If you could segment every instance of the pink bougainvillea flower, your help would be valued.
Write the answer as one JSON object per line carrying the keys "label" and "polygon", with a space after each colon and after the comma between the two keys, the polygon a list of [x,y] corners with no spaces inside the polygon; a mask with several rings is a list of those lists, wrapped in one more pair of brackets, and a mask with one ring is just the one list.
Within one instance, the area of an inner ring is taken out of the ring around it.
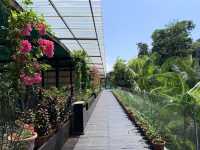
{"label": "pink bougainvillea flower", "polygon": [[48,58],[52,58],[54,54],[54,43],[52,41],[44,39],[39,39],[38,41],[39,45],[42,50],[43,54],[47,56]]}
{"label": "pink bougainvillea flower", "polygon": [[24,74],[20,75],[20,77],[21,81],[25,84],[23,85],[29,86],[33,85],[33,81],[32,77]]}
{"label": "pink bougainvillea flower", "polygon": [[23,36],[30,36],[32,29],[32,25],[30,24],[26,24],[22,30],[21,33]]}
{"label": "pink bougainvillea flower", "polygon": [[20,77],[21,81],[25,84],[24,85],[28,86],[32,86],[30,85],[41,83],[42,79],[41,74],[39,73],[35,73],[34,76],[24,75],[26,74],[21,74]]}
{"label": "pink bougainvillea flower", "polygon": [[32,50],[32,46],[30,42],[27,40],[22,40],[20,43],[20,52],[24,54],[30,52]]}
{"label": "pink bougainvillea flower", "polygon": [[36,28],[41,36],[46,34],[46,25],[42,23],[40,23],[36,25]]}
{"label": "pink bougainvillea flower", "polygon": [[35,73],[33,78],[33,82],[37,84],[40,83],[41,83],[42,79],[41,74],[39,73]]}

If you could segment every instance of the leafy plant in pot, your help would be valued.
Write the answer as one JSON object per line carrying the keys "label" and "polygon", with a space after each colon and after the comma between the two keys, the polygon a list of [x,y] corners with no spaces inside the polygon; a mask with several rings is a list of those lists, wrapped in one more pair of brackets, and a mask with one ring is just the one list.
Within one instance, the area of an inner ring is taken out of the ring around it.
{"label": "leafy plant in pot", "polygon": [[155,150],[164,150],[164,149],[166,142],[166,141],[161,138],[162,137],[158,136],[152,140],[153,148]]}
{"label": "leafy plant in pot", "polygon": [[147,137],[149,143],[152,144],[153,139],[157,137],[157,135],[156,131],[153,127],[149,125],[149,127],[146,133],[146,137]]}
{"label": "leafy plant in pot", "polygon": [[11,133],[8,137],[8,140],[13,142],[15,146],[20,147],[20,150],[33,150],[34,146],[35,140],[36,139],[38,135],[37,136],[37,132],[35,132],[33,127],[32,125],[24,124],[23,127],[18,128],[15,133]]}

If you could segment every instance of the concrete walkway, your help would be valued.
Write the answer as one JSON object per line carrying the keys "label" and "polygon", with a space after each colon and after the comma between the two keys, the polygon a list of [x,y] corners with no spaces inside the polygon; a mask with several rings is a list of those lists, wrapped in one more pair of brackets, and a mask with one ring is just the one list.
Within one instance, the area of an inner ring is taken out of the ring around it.
{"label": "concrete walkway", "polygon": [[62,150],[145,150],[149,149],[148,145],[145,142],[141,136],[138,132],[136,128],[127,117],[126,115],[117,101],[110,91],[105,90],[102,94],[86,127],[85,131],[85,135],[83,135],[78,138],[71,138],[67,141]]}

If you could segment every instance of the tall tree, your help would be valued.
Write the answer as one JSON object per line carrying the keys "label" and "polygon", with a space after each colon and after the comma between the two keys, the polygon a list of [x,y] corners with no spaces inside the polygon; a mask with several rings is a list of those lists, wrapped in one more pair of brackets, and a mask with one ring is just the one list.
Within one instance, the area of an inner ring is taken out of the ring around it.
{"label": "tall tree", "polygon": [[195,27],[194,23],[191,21],[178,21],[178,22],[170,24],[165,28],[163,29],[156,29],[152,35],[153,44],[152,42],[153,47],[152,50],[154,52],[158,52],[161,56],[164,62],[165,58],[167,58],[173,56],[186,56],[192,54],[193,49],[192,48],[192,39],[190,35],[191,32]]}

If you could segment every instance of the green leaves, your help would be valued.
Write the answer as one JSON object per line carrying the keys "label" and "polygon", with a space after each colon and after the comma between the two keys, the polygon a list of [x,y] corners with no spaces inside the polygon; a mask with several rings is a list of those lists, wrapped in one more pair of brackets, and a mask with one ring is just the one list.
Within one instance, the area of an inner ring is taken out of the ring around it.
{"label": "green leaves", "polygon": [[75,87],[78,92],[82,92],[80,91],[86,89],[90,86],[91,83],[90,82],[89,76],[90,77],[89,73],[89,69],[90,69],[87,63],[88,62],[89,62],[88,56],[86,52],[83,50],[76,50],[78,51],[73,51],[72,56],[74,65],[75,65],[76,78],[75,83]]}
{"label": "green leaves", "polygon": [[45,64],[40,64],[41,68],[42,71],[46,71],[51,69],[53,67],[51,65]]}
{"label": "green leaves", "polygon": [[137,43],[138,49],[139,50],[138,57],[142,56],[147,55],[149,54],[148,49],[148,45],[145,43],[139,42],[141,43]]}
{"label": "green leaves", "polygon": [[163,63],[164,59],[174,56],[187,56],[187,55],[192,53],[193,49],[192,48],[192,38],[190,37],[190,33],[194,28],[195,26],[192,21],[186,21],[180,21],[173,23],[169,25],[166,28],[162,29],[156,29],[152,35],[153,43],[152,42],[153,47],[152,50],[153,52],[157,52],[162,56],[163,60],[161,60]]}
{"label": "green leaves", "polygon": [[30,5],[33,4],[32,0],[22,0],[22,3],[26,5]]}
{"label": "green leaves", "polygon": [[118,58],[114,66],[114,70],[113,75],[115,84],[117,84],[119,86],[128,87],[132,87],[132,86],[134,83],[135,85],[134,80],[137,75],[132,69],[128,67],[124,60],[123,60],[119,58]]}

